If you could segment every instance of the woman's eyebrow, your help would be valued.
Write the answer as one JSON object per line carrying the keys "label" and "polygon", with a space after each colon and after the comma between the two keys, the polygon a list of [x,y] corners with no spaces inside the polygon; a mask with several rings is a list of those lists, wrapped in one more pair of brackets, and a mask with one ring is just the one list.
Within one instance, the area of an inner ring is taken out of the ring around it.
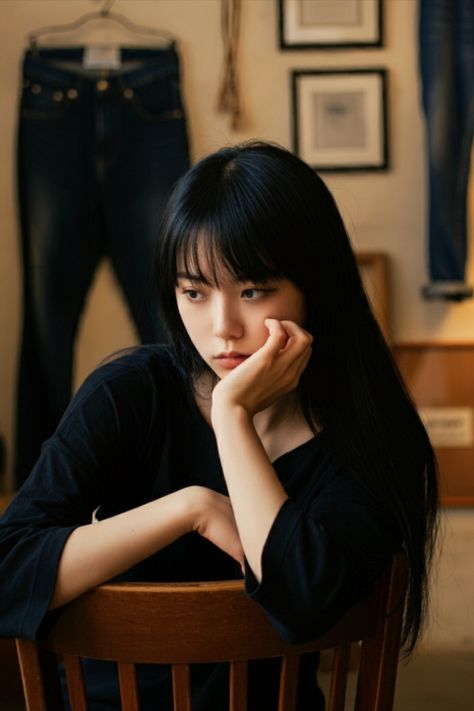
{"label": "woman's eyebrow", "polygon": [[193,282],[202,284],[209,285],[209,281],[205,277],[201,275],[192,274],[188,272],[177,272],[176,277],[177,280],[182,279],[186,279]]}

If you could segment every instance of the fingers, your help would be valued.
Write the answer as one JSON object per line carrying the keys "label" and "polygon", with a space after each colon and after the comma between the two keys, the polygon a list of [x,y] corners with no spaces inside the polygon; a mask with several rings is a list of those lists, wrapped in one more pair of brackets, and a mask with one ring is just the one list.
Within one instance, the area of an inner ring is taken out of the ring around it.
{"label": "fingers", "polygon": [[292,390],[297,386],[300,378],[308,363],[312,353],[313,336],[293,321],[269,318],[265,320],[265,324],[269,331],[269,336],[262,350],[266,351],[272,362],[279,362],[279,370],[278,381],[282,387],[287,382]]}
{"label": "fingers", "polygon": [[307,331],[302,327],[294,322],[289,320],[282,320],[280,323],[287,333],[289,337],[295,337],[300,339],[307,344],[311,344],[313,341],[313,336]]}
{"label": "fingers", "polygon": [[288,338],[287,332],[279,320],[271,318],[267,318],[264,322],[269,332],[269,336],[265,345],[272,350],[278,351],[284,348],[287,342]]}
{"label": "fingers", "polygon": [[293,336],[304,336],[312,342],[313,338],[311,334],[295,322],[290,320],[271,318],[266,318],[264,322],[271,336],[285,337],[287,338]]}
{"label": "fingers", "polygon": [[266,344],[271,351],[286,351],[291,349],[294,358],[300,352],[304,352],[311,347],[313,340],[312,335],[293,321],[268,318],[265,320],[265,324],[269,331],[269,337]]}

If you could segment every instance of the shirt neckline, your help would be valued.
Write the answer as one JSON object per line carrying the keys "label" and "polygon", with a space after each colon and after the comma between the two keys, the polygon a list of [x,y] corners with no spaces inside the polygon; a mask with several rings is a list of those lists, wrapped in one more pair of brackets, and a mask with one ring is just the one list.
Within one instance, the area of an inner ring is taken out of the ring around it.
{"label": "shirt neckline", "polygon": [[[191,383],[188,380],[188,393],[197,418],[201,423],[212,438],[217,450],[217,444],[215,434],[212,427],[205,418],[196,401]],[[323,430],[320,430],[311,437],[298,445],[284,452],[274,459],[270,461],[273,466],[289,456],[299,452],[309,445],[318,441]]]}
{"label": "shirt neckline", "polygon": [[271,460],[272,466],[279,462],[283,459],[290,455],[296,454],[307,446],[314,443],[319,439],[322,433],[322,429],[316,433],[311,437],[295,447],[283,453],[273,460]]}

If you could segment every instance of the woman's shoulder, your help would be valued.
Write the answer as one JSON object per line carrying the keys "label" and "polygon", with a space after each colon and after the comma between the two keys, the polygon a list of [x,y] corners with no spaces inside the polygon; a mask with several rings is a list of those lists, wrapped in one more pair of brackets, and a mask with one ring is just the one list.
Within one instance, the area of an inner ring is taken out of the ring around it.
{"label": "woman's shoulder", "polygon": [[93,413],[95,417],[105,417],[108,412],[119,418],[127,413],[137,414],[139,411],[146,419],[153,413],[164,410],[179,392],[186,393],[186,377],[185,372],[170,348],[164,345],[153,344],[129,348],[113,353],[85,378],[63,416],[63,424],[73,417],[81,416],[85,413]]}
{"label": "woman's shoulder", "polygon": [[170,347],[162,344],[149,344],[122,349],[111,354],[85,379],[84,384],[93,389],[104,384],[109,385],[116,382],[125,386],[129,383],[136,386],[140,380],[159,387],[160,382],[168,382],[169,378],[185,380],[185,372]]}
{"label": "woman's shoulder", "polygon": [[105,358],[99,366],[99,369],[111,366],[113,370],[120,370],[129,371],[135,368],[141,368],[146,370],[159,368],[179,370],[184,371],[171,347],[165,344],[146,344],[124,348],[114,352]]}

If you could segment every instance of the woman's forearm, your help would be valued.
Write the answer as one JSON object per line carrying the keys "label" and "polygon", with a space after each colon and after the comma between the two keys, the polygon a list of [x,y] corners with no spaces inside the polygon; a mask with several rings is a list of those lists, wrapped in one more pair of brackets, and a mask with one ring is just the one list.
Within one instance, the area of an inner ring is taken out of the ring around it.
{"label": "woman's forearm", "polygon": [[261,560],[263,548],[273,523],[279,510],[288,497],[280,482],[254,427],[252,419],[242,407],[216,404],[213,408],[213,425],[217,440],[220,458],[240,537],[246,558],[257,580],[261,581]]}
{"label": "woman's forearm", "polygon": [[118,515],[80,527],[74,530],[65,543],[58,568],[55,588],[50,609],[63,605],[88,590],[112,578],[173,542],[192,529],[195,516],[194,510],[199,498],[198,487],[189,487]]}

